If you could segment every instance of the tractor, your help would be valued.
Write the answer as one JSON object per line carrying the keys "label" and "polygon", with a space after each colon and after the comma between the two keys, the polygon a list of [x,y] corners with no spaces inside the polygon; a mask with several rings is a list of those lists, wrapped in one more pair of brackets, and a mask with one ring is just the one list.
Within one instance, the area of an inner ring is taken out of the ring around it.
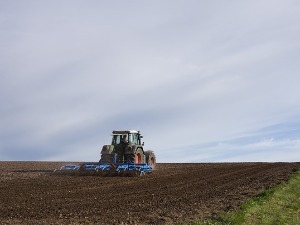
{"label": "tractor", "polygon": [[144,142],[140,141],[143,138],[139,131],[133,130],[127,130],[123,131],[112,131],[112,140],[111,144],[102,146],[101,155],[99,162],[92,163],[88,162],[79,164],[80,165],[68,164],[63,166],[54,172],[60,174],[72,174],[89,175],[110,176],[119,175],[121,176],[142,175],[153,172],[156,166],[156,158],[154,152],[150,150],[144,152]]}
{"label": "tractor", "polygon": [[140,131],[133,130],[129,130],[125,131],[112,131],[112,141],[110,145],[104,145],[101,152],[101,156],[100,163],[130,163],[141,164],[146,163],[154,169],[156,165],[156,158],[154,152],[150,150],[146,151],[144,149],[144,143],[140,140],[144,137],[140,133]]}

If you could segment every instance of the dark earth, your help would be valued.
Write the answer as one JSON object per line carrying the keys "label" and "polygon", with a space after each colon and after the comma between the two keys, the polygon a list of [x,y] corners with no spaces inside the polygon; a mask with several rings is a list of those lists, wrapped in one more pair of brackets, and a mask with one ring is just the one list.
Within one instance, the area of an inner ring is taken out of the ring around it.
{"label": "dark earth", "polygon": [[176,224],[184,221],[203,220],[216,217],[220,213],[237,209],[245,200],[253,197],[265,190],[287,181],[291,174],[300,169],[300,163],[208,163],[186,164],[159,164],[153,174],[139,177],[107,177],[59,175],[52,173],[57,168],[66,163],[60,162],[0,162],[0,224],[143,224]]}

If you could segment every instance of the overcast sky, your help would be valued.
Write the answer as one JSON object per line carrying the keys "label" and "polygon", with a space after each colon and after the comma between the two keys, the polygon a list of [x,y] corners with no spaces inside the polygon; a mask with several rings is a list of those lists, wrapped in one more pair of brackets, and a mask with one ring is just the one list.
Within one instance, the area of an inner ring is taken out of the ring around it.
{"label": "overcast sky", "polygon": [[83,1],[75,0],[47,1],[43,0],[11,1],[0,1],[0,160],[98,161],[102,145],[110,143],[112,130],[125,129],[137,129],[143,133],[146,149],[155,150],[158,162],[215,162],[248,161],[300,161],[300,2],[296,0],[233,0],[229,1],[173,0]]}

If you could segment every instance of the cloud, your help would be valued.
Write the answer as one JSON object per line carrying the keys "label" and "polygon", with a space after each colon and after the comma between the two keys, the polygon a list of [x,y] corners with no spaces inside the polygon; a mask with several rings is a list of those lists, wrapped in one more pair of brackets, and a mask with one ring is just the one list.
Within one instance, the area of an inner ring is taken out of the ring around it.
{"label": "cloud", "polygon": [[[282,159],[288,161],[299,156],[294,151],[297,147],[295,126],[300,110],[299,97],[299,25],[300,5],[293,1],[233,1],[225,3],[214,1],[208,3],[196,1],[153,1],[149,2],[131,1],[104,2],[92,1],[87,4],[80,1],[63,1],[58,4],[51,1],[30,1],[24,3],[20,1],[16,3],[0,2],[0,102],[0,158],[4,160],[76,160],[93,161],[98,160],[100,147],[110,141],[110,132],[115,129],[138,129],[144,132],[146,147],[156,150],[160,162],[219,161],[252,161],[258,155],[273,153],[275,162],[281,158],[280,147],[290,154]],[[259,154],[257,145],[265,138],[275,140]],[[265,134],[276,131],[273,137]]]}

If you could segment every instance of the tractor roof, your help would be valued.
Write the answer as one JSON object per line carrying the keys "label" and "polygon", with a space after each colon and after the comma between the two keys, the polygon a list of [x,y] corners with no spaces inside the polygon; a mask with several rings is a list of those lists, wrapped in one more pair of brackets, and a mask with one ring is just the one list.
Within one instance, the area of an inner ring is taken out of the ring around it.
{"label": "tractor roof", "polygon": [[112,135],[116,135],[127,134],[132,133],[130,134],[134,133],[138,133],[141,131],[131,130],[126,130],[118,131],[114,130],[112,133]]}

